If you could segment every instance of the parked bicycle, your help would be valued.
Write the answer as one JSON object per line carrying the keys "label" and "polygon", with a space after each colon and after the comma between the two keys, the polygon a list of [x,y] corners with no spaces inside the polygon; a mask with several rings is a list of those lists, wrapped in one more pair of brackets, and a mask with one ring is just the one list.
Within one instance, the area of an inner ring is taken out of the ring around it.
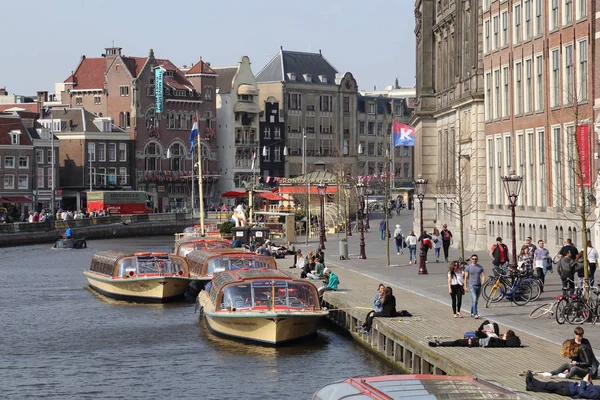
{"label": "parked bicycle", "polygon": [[508,277],[500,275],[496,280],[496,281],[489,292],[489,296],[486,302],[486,309],[493,303],[498,302],[505,298],[506,298],[517,305],[521,306],[527,304],[531,298],[531,287],[529,284],[525,284],[522,277],[518,276],[513,280],[511,285],[509,286],[507,278]]}

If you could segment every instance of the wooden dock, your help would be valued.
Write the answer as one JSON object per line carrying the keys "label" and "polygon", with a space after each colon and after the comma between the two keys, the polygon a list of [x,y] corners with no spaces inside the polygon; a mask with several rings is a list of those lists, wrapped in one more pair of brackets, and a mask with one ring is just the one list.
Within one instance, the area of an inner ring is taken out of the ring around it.
{"label": "wooden dock", "polygon": [[[361,274],[340,268],[331,267],[340,279],[340,289],[336,292],[325,292],[324,301],[331,310],[330,319],[351,333],[354,339],[394,363],[406,372],[418,374],[438,374],[476,376],[495,381],[516,391],[525,392],[525,377],[521,374],[525,371],[550,371],[566,361],[559,354],[561,346],[522,332],[515,331],[520,338],[524,348],[499,348],[429,347],[428,342],[438,338],[441,342],[462,338],[467,331],[475,331],[484,320],[470,318],[470,314],[463,313],[464,318],[453,318],[449,294],[447,306],[438,302],[416,294],[393,287],[398,311],[405,309],[411,313],[413,317],[403,318],[376,318],[373,323],[371,335],[357,334],[356,327],[362,324],[367,314],[372,308],[373,301],[379,282]],[[526,392],[532,397],[538,399],[559,399],[563,396]],[[500,326],[501,333],[505,332],[508,328]],[[481,310],[486,306],[480,299]],[[294,273],[299,273],[298,269],[293,269]]]}

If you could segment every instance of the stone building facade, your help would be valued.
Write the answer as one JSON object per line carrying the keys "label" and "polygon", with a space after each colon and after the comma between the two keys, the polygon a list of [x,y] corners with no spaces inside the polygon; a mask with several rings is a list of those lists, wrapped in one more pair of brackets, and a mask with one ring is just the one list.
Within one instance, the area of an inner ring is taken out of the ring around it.
{"label": "stone building facade", "polygon": [[[415,177],[420,175],[429,180],[424,206],[424,228],[428,230],[446,223],[455,233],[455,243],[457,243],[459,222],[458,204],[463,203],[464,240],[466,249],[473,250],[486,248],[488,239],[486,231],[485,172],[486,161],[484,123],[484,90],[482,48],[482,0],[415,0],[416,38],[416,90],[415,113],[410,123],[415,129]],[[420,214],[415,213],[415,226],[419,226]]]}

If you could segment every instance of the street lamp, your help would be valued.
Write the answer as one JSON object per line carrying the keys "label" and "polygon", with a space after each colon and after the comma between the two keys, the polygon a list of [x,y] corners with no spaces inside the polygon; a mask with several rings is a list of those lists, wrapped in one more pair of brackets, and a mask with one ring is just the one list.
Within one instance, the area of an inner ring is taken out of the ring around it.
{"label": "street lamp", "polygon": [[515,226],[515,209],[518,197],[520,193],[523,179],[523,177],[515,174],[514,170],[510,170],[510,175],[501,177],[506,194],[508,197],[511,209],[511,214],[512,224],[511,228],[512,238],[512,266],[516,268],[517,264],[516,233]]}
{"label": "street lamp", "polygon": [[366,259],[365,245],[364,232],[364,206],[365,208],[364,199],[365,188],[362,181],[357,182],[358,206],[359,211],[357,224],[359,222],[360,234],[360,250],[359,259]]}
{"label": "street lamp", "polygon": [[326,186],[322,181],[317,187],[319,198],[320,196],[320,236],[319,238],[320,242],[319,246],[321,249],[325,249],[325,243],[324,245],[325,239],[325,202]]}
{"label": "street lamp", "polygon": [[346,238],[349,236],[352,236],[352,232],[350,224],[350,218],[349,201],[350,189],[350,185],[347,185],[344,187],[345,191],[345,208]]}
{"label": "street lamp", "polygon": [[[426,192],[428,181],[427,179],[423,179],[421,175],[419,175],[417,180],[414,181],[415,192],[420,203],[420,235],[424,234],[423,233],[423,202]],[[421,243],[420,256],[419,275],[428,274],[427,267],[426,269],[425,253],[423,245]]]}

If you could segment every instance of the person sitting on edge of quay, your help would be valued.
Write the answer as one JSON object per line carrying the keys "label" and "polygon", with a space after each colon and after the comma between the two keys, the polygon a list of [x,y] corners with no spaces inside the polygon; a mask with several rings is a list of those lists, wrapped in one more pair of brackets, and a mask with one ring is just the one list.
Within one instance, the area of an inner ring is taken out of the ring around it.
{"label": "person sitting on edge of quay", "polygon": [[323,278],[324,271],[325,267],[323,263],[321,261],[319,257],[315,257],[315,270],[313,270],[309,273],[307,274],[307,278],[313,280],[318,280]]}
{"label": "person sitting on edge of quay", "polygon": [[303,269],[305,265],[306,259],[303,257],[301,249],[297,249],[299,250],[296,250],[294,264],[288,268],[292,269],[295,268]]}
{"label": "person sitting on edge of quay", "polygon": [[452,234],[450,230],[448,230],[447,225],[448,224],[443,224],[441,233],[443,244],[443,248],[444,252],[445,262],[448,262],[449,246],[450,248],[452,238]]}
{"label": "person sitting on edge of quay", "polygon": [[593,378],[597,377],[599,363],[595,356],[591,347],[585,344],[578,344],[575,339],[568,339],[562,344],[560,356],[570,358],[570,362],[563,364],[553,371],[540,373],[543,376],[556,376],[569,379],[575,376],[581,378],[589,374]]}
{"label": "person sitting on edge of quay", "polygon": [[315,269],[316,265],[314,255],[312,255],[312,250],[306,258],[305,256],[304,264],[302,268],[301,277],[302,279],[306,279],[309,273],[310,273]]}
{"label": "person sitting on edge of quay", "polygon": [[323,281],[324,285],[318,290],[319,297],[322,298],[323,294],[327,291],[337,291],[339,284],[339,280],[336,274],[334,274],[331,270],[327,269],[324,273],[323,277]]}
{"label": "person sitting on edge of quay", "polygon": [[241,248],[242,246],[241,240],[236,237],[232,240],[231,245],[232,248]]}
{"label": "person sitting on edge of quay", "polygon": [[478,256],[474,253],[471,257],[471,263],[465,268],[464,281],[464,288],[465,292],[470,292],[472,302],[471,309],[471,318],[479,319],[478,311],[477,307],[479,298],[481,294],[482,283],[485,282],[485,276],[483,267],[478,262]]}
{"label": "person sitting on edge of quay", "polygon": [[404,241],[402,233],[401,225],[397,224],[394,233],[394,237],[397,251],[397,255],[403,254],[403,245]]}
{"label": "person sitting on edge of quay", "polygon": [[384,284],[380,283],[378,287],[378,291],[374,298],[373,311],[377,312],[381,312],[383,309],[383,302],[385,295],[385,288],[386,288]]}
{"label": "person sitting on edge of quay", "polygon": [[322,248],[317,248],[315,255],[315,257],[318,257],[321,261],[324,265],[325,263],[325,256]]}
{"label": "person sitting on edge of quay", "polygon": [[452,262],[449,268],[448,277],[448,290],[451,297],[453,314],[454,318],[463,318],[461,313],[462,297],[464,293],[464,273],[458,261],[452,261]]}
{"label": "person sitting on edge of quay", "polygon": [[383,297],[381,302],[382,306],[382,311],[377,311],[373,310],[368,314],[364,323],[362,326],[362,333],[370,333],[372,325],[373,319],[376,317],[381,317],[388,318],[397,316],[396,305],[396,299],[394,295],[391,287],[385,287]]}
{"label": "person sitting on edge of quay", "polygon": [[409,250],[409,264],[412,264],[414,259],[414,264],[416,264],[417,260],[416,252],[417,242],[417,238],[414,232],[414,230],[411,230],[408,236],[406,237],[405,241],[407,246]]}
{"label": "person sitting on edge of quay", "polygon": [[529,391],[543,393],[548,393],[575,398],[588,399],[600,399],[600,387],[594,385],[589,375],[585,376],[581,382],[567,382],[563,381],[555,382],[545,382],[534,379],[532,371],[528,371],[526,375],[526,390]]}
{"label": "person sitting on edge of quay", "polygon": [[520,339],[512,329],[503,334],[499,334],[499,332],[497,324],[488,324],[484,325],[482,330],[477,332],[476,335],[480,335],[484,334],[488,337],[472,337],[459,339],[452,341],[441,342],[436,340],[428,342],[429,347],[475,347],[492,348],[521,347],[521,343]]}

